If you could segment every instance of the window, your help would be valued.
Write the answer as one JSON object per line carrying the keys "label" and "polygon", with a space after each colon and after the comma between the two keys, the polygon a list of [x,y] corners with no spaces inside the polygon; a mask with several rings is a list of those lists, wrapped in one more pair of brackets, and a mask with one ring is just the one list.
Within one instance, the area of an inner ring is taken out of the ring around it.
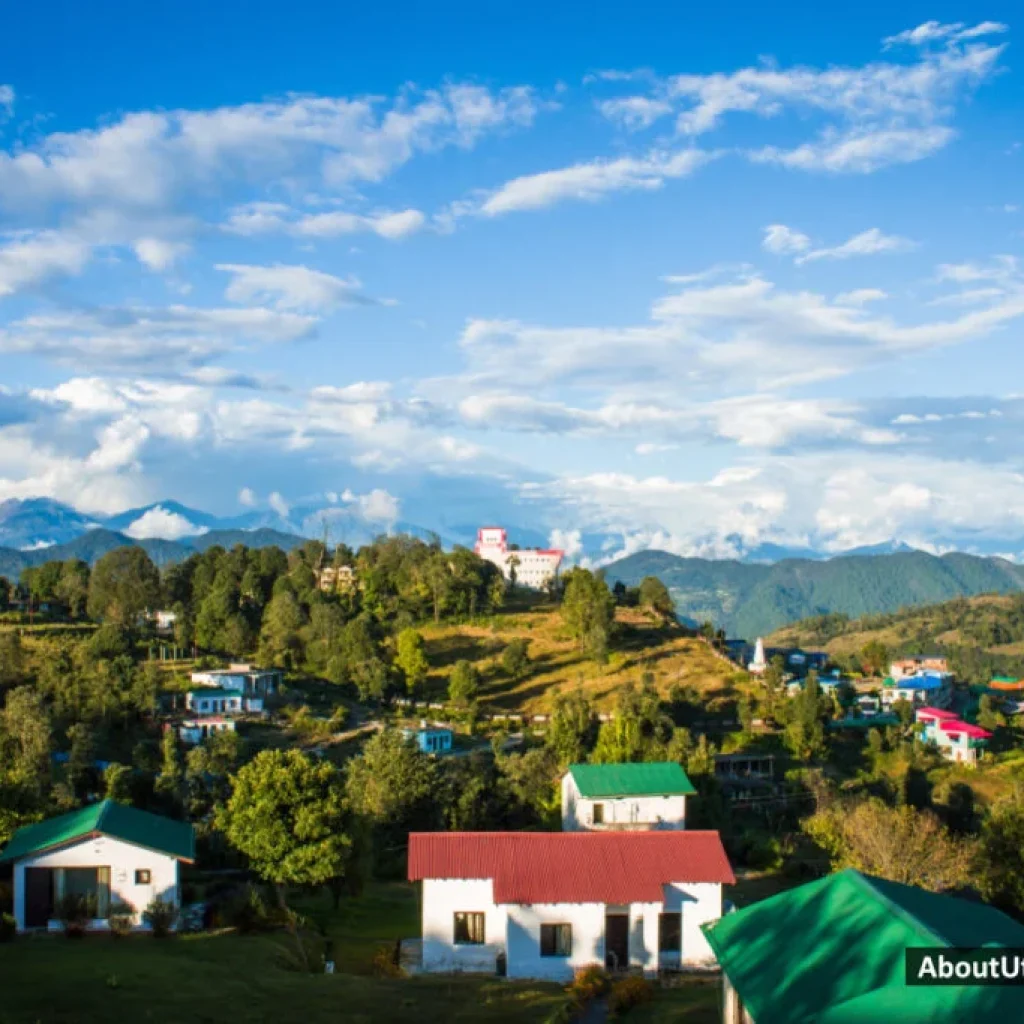
{"label": "window", "polygon": [[665,953],[681,953],[681,920],[682,916],[680,912],[673,913],[660,913],[659,918],[659,951]]}
{"label": "window", "polygon": [[561,924],[542,924],[540,931],[540,956],[545,957],[570,957],[572,949],[572,932],[570,924],[563,923]]}
{"label": "window", "polygon": [[135,872],[135,885],[147,885],[151,884],[151,871],[148,869],[137,869]]}
{"label": "window", "polygon": [[470,945],[483,944],[485,940],[485,915],[481,912],[455,912],[454,917],[454,944],[459,945]]}
{"label": "window", "polygon": [[604,824],[604,803],[595,803],[593,806],[593,824]]}

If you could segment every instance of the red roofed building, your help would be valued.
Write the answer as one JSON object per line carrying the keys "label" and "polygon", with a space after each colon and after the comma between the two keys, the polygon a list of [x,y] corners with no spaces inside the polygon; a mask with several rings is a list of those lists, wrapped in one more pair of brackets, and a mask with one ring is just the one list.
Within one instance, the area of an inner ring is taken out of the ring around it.
{"label": "red roofed building", "polygon": [[474,551],[480,557],[498,566],[506,579],[512,580],[525,587],[540,590],[556,577],[564,555],[563,550],[509,547],[506,530],[500,527],[484,527],[479,529]]}
{"label": "red roofed building", "polygon": [[928,742],[933,743],[947,760],[975,766],[982,755],[992,735],[988,730],[963,721],[954,713],[934,708],[920,708],[915,713],[916,721],[923,725],[923,738]]}
{"label": "red roofed building", "polygon": [[612,969],[639,968],[646,971],[714,961],[700,925],[719,919],[722,912],[722,885],[736,881],[717,831],[654,831],[650,832],[475,833],[415,833],[410,836],[408,879],[422,882],[422,969],[428,971],[494,971],[502,958],[509,977],[570,979],[577,968],[600,962]]}

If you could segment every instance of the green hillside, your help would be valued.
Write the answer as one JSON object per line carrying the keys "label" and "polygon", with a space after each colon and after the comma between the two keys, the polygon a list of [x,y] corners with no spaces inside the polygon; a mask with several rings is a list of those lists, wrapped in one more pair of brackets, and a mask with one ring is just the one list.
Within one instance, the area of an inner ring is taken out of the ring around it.
{"label": "green hillside", "polygon": [[693,622],[710,620],[733,636],[750,637],[767,634],[787,623],[817,615],[839,612],[851,617],[890,612],[907,607],[939,603],[955,597],[991,593],[1010,593],[1024,590],[1024,568],[1006,560],[955,553],[938,557],[919,551],[870,556],[848,556],[822,561],[791,559],[768,565],[678,557],[662,551],[638,553],[607,566],[606,573],[611,584],[618,580],[634,586],[646,575],[656,575],[669,587],[680,615]]}

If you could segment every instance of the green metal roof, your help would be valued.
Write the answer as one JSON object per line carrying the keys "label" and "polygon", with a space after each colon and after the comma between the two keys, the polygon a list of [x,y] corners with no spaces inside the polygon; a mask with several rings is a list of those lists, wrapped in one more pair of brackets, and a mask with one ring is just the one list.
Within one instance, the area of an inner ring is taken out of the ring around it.
{"label": "green metal roof", "polygon": [[18,860],[94,834],[100,834],[184,860],[192,860],[194,856],[194,833],[190,824],[143,811],[108,800],[16,830],[0,857],[0,862]]}
{"label": "green metal roof", "polygon": [[865,1024],[869,1022],[931,1022],[937,1024],[989,1019],[1024,1020],[1024,989],[1004,987],[906,987],[904,951],[909,947],[1023,946],[1024,928],[992,907],[870,877],[851,869],[787,891],[702,927],[721,965],[756,1024]]}
{"label": "green metal roof", "polygon": [[635,796],[690,795],[697,792],[680,765],[675,762],[648,763],[582,764],[572,765],[568,768],[582,797],[589,799]]}

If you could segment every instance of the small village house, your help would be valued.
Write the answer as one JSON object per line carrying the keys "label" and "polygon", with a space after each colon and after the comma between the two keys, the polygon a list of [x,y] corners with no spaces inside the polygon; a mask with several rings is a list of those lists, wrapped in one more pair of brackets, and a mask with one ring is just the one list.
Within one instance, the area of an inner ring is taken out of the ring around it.
{"label": "small village house", "polygon": [[586,764],[571,765],[561,780],[562,827],[564,831],[592,830],[597,831],[669,829],[685,829],[686,797],[697,793],[680,765],[675,762],[656,763]]}
{"label": "small village house", "polygon": [[186,698],[186,708],[195,715],[239,715],[243,713],[259,713],[263,711],[263,700],[261,696],[250,695],[244,692],[225,688],[202,687],[188,691]]}
{"label": "small village house", "polygon": [[451,729],[438,727],[428,727],[424,726],[417,730],[409,729],[403,730],[403,737],[409,740],[414,740],[418,749],[423,753],[432,754],[441,754],[451,752],[453,743],[453,734]]}
{"label": "small village house", "polygon": [[646,973],[713,962],[713,953],[700,928],[722,914],[722,886],[736,881],[717,832],[667,831],[663,832],[459,833],[411,833],[407,877],[422,884],[422,950],[417,969],[429,972],[471,971],[493,973],[503,968],[508,977],[567,981],[582,966],[598,963],[612,970],[636,969]]}
{"label": "small village house", "polygon": [[930,672],[945,673],[949,672],[948,661],[945,657],[937,656],[914,655],[895,660],[891,663],[889,674],[894,680],[899,680],[907,676],[915,675],[921,672]]}
{"label": "small village house", "polygon": [[915,721],[923,726],[922,736],[925,741],[935,745],[944,758],[950,761],[975,766],[983,755],[993,734],[982,728],[963,721],[953,712],[930,707],[916,709]]}
{"label": "small village house", "polygon": [[256,668],[247,663],[235,663],[223,670],[208,670],[194,671],[191,675],[191,681],[195,684],[222,689],[234,690],[250,696],[266,697],[277,693],[283,682],[283,672],[279,669],[264,669]]}
{"label": "small village house", "polygon": [[237,732],[235,719],[219,715],[211,715],[203,717],[186,716],[177,724],[177,732],[180,740],[189,746],[193,746],[212,736],[222,732]]}
{"label": "small village house", "polygon": [[901,700],[906,701],[915,706],[948,707],[952,701],[953,693],[953,677],[951,673],[930,669],[924,669],[915,674],[902,676],[898,678],[888,677],[883,681],[882,704],[887,710]]}
{"label": "small village house", "polygon": [[912,947],[989,947],[992,954],[1024,946],[1024,927],[989,906],[880,879],[849,869],[760,901],[708,924],[703,929],[723,973],[722,1024],[960,1024],[978,1021],[1007,1022],[1024,1020],[1024,988],[974,985],[910,987],[906,983],[905,954]]}
{"label": "small village house", "polygon": [[143,927],[141,915],[154,898],[180,906],[179,863],[194,860],[194,837],[191,825],[106,800],[16,831],[0,856],[0,862],[13,863],[14,915],[18,931],[59,928],[55,913],[59,901],[68,894],[88,897],[96,914],[88,927],[106,931],[111,906],[128,903],[135,911],[135,927]]}

